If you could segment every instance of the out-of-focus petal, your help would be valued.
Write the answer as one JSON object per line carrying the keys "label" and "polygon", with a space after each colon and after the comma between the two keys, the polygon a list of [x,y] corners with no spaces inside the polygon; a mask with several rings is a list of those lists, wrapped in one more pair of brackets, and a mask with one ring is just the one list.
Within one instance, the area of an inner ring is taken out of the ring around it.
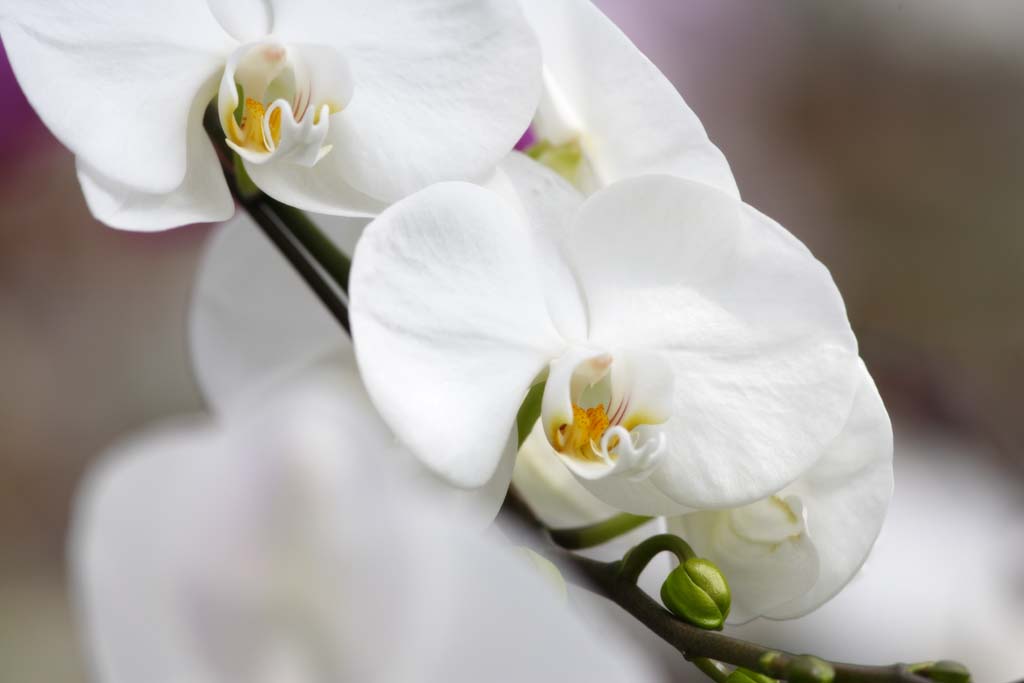
{"label": "out-of-focus petal", "polygon": [[371,403],[358,372],[351,345],[308,356],[301,361],[297,359],[290,365],[278,367],[273,375],[263,372],[261,384],[251,384],[247,391],[237,393],[216,406],[222,413],[242,414],[258,412],[267,401],[273,401],[276,396],[297,393],[305,387],[315,387],[322,391],[344,396],[348,402],[357,406],[366,423],[358,428],[380,436],[381,441],[390,445],[386,450],[390,472],[410,480],[420,496],[429,500],[435,516],[449,524],[475,531],[483,530],[493,522],[506,496],[516,458],[516,434],[510,434],[504,446],[499,464],[491,478],[480,487],[468,489],[455,487],[431,471],[405,449],[381,421]]}
{"label": "out-of-focus petal", "polygon": [[[176,423],[120,444],[88,478],[77,502],[71,547],[75,584],[94,672],[103,683],[153,683],[254,681],[569,680],[578,674],[595,681],[650,680],[652,673],[637,654],[615,639],[596,641],[586,625],[577,621],[529,562],[436,515],[428,494],[405,478],[390,476],[386,464],[391,446],[365,399],[327,389],[302,392],[263,404],[263,410],[220,423]],[[509,641],[521,648],[517,657],[507,658]]]}
{"label": "out-of-focus petal", "polygon": [[721,151],[711,142],[698,118],[664,75],[589,0],[519,0],[528,19],[540,39],[544,68],[545,93],[536,121],[536,134],[557,144],[578,138],[597,187],[643,173],[666,173],[706,183],[738,198],[736,183]]}
{"label": "out-of-focus petal", "polygon": [[[212,407],[224,411],[234,397],[305,365],[312,359],[333,350],[351,353],[351,343],[343,330],[249,216],[241,212],[234,220],[217,227],[211,235],[198,268],[190,304],[189,338],[194,373],[202,392]],[[346,253],[351,254],[366,220],[312,215],[312,220]]]}

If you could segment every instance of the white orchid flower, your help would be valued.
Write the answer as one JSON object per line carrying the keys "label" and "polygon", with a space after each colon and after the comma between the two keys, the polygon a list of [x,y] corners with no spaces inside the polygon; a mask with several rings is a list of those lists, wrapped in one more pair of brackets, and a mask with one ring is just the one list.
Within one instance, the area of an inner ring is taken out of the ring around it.
{"label": "white orchid flower", "polygon": [[[743,623],[759,615],[781,620],[795,618],[815,610],[842,590],[865,562],[885,519],[893,488],[893,440],[890,420],[866,367],[862,370],[862,386],[842,432],[826,449],[821,459],[797,480],[769,498],[737,508],[696,512],[666,519],[667,530],[686,539],[699,555],[713,561],[723,572],[730,585],[733,605],[727,623]],[[555,527],[590,524],[613,516],[617,511],[599,501],[562,467],[557,454],[544,437],[542,428],[535,428],[519,450],[513,480],[519,492],[542,520]]]}
{"label": "white orchid flower", "polygon": [[723,571],[733,593],[729,623],[741,623],[758,616],[788,620],[813,611],[836,595],[859,571],[880,532],[893,491],[893,442],[891,422],[875,386],[865,367],[861,386],[851,413],[841,434],[828,446],[823,457],[801,477],[772,496],[739,508],[696,512],[667,520],[669,530],[684,537],[700,556],[708,558]]}
{"label": "white orchid flower", "polygon": [[80,181],[90,208],[99,219],[117,228],[155,230],[191,222],[225,220],[233,211],[232,201],[201,119],[214,97],[226,141],[242,156],[253,181],[274,198],[300,208],[343,215],[373,215],[390,202],[439,180],[472,179],[485,175],[513,145],[535,110],[541,86],[537,43],[516,4],[502,0],[382,0],[378,2],[306,0],[183,0],[172,2],[117,0],[106,2],[8,0],[0,10],[0,33],[19,83],[45,123],[76,156]]}
{"label": "white orchid flower", "polygon": [[531,130],[536,143],[553,145],[554,164],[587,193],[618,180],[645,173],[664,173],[702,182],[739,197],[737,186],[724,155],[708,138],[702,123],[665,76],[590,0],[518,0],[540,43],[543,61],[544,91]]}
{"label": "white orchid flower", "polygon": [[401,681],[424,680],[478,681],[653,680],[653,675],[622,642],[595,639],[587,626],[576,620],[546,581],[527,561],[433,514],[432,498],[405,479],[388,473],[391,438],[361,396],[339,392],[333,384],[304,390],[219,422],[178,422],[123,443],[89,476],[76,504],[71,547],[74,576],[93,673],[101,683],[254,682]]}
{"label": "white orchid flower", "polygon": [[644,176],[616,183],[583,201],[564,181],[538,165],[519,158],[520,174],[506,173],[522,202],[521,211],[496,193],[467,183],[438,184],[390,207],[367,228],[357,246],[350,285],[352,326],[357,359],[370,396],[398,438],[435,472],[460,487],[479,487],[494,477],[517,412],[529,386],[546,378],[541,417],[546,437],[575,476],[604,503],[638,514],[665,514],[750,503],[778,491],[812,466],[843,427],[860,381],[856,344],[840,297],[826,269],[788,232],[750,207],[707,185],[669,176]]}

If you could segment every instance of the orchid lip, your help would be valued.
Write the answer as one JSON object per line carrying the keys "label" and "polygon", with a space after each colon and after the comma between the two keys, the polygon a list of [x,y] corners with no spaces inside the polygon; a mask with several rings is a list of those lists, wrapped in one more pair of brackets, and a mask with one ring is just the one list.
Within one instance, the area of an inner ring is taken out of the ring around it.
{"label": "orchid lip", "polygon": [[552,363],[546,391],[544,415],[545,430],[550,444],[574,473],[585,479],[599,479],[613,474],[637,481],[644,479],[654,471],[667,451],[667,437],[661,425],[668,419],[669,411],[663,392],[653,390],[649,378],[666,370],[656,356],[633,352],[609,353],[598,349],[579,347],[570,350]]}
{"label": "orchid lip", "polygon": [[341,111],[351,98],[353,86],[347,60],[332,47],[305,44],[287,45],[268,39],[240,46],[228,59],[222,78],[218,98],[218,111],[227,144],[249,163],[262,164],[272,159],[285,160],[307,167],[315,166],[332,148],[327,141],[331,115]]}

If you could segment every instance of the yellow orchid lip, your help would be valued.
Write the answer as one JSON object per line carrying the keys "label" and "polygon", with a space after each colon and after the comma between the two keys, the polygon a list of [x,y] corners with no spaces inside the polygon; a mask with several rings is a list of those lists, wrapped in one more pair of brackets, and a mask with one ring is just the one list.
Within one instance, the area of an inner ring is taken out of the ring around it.
{"label": "yellow orchid lip", "polygon": [[660,426],[670,418],[670,409],[666,395],[665,367],[658,356],[625,351],[617,357],[609,352],[581,345],[566,352],[551,364],[541,405],[541,416],[548,443],[574,473],[586,479],[602,478],[613,474],[639,481],[651,473],[667,447],[667,436]]}
{"label": "yellow orchid lip", "polygon": [[[271,113],[265,130],[264,123],[266,116],[266,109],[262,103],[252,98],[246,97],[244,104],[244,108],[240,127],[236,125],[230,129],[233,141],[240,146],[260,152],[271,152],[280,141],[281,133],[281,108],[274,108]],[[269,130],[270,136],[268,141],[266,134]]]}
{"label": "yellow orchid lip", "polygon": [[552,435],[552,443],[556,445],[558,451],[585,460],[600,461],[594,449],[593,444],[599,444],[601,440],[611,423],[603,403],[591,408],[582,408],[578,405],[572,404],[573,418],[571,424],[564,422],[555,429]]}
{"label": "yellow orchid lip", "polygon": [[272,158],[283,159],[301,166],[312,167],[333,147],[328,142],[329,116],[341,110],[351,96],[352,82],[345,57],[333,49],[314,45],[285,45],[269,39],[240,46],[229,58],[221,78],[217,106],[227,144],[247,162],[261,165]]}

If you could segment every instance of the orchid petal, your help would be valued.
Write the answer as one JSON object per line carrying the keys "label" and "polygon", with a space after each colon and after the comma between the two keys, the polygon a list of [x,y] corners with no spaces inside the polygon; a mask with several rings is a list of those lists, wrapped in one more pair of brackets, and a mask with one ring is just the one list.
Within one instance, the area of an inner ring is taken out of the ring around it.
{"label": "orchid petal", "polygon": [[[815,543],[805,533],[786,534],[786,529],[756,518],[765,516],[765,509],[782,508],[790,510],[786,503],[771,498],[730,511],[701,511],[668,521],[668,529],[685,537],[699,555],[712,561],[726,576],[732,597],[732,606],[728,623],[744,623],[780,605],[806,594],[814,585],[819,575],[819,559]],[[752,527],[760,527],[762,531],[775,532],[770,541],[746,534]],[[751,524],[741,526],[737,517],[750,509]]]}
{"label": "orchid petal", "polygon": [[[683,508],[739,506],[778,491],[814,463],[843,426],[860,379],[856,345],[841,298],[827,270],[788,232],[750,207],[706,185],[667,176],[648,176],[619,182],[586,200],[568,234],[569,254],[588,308],[591,344],[600,348],[644,349],[658,353],[671,365],[675,388],[672,416],[664,425],[670,451],[649,480]],[[632,484],[621,477],[616,483],[626,489]]]}
{"label": "orchid petal", "polygon": [[523,10],[539,38],[544,62],[545,95],[535,123],[537,135],[558,145],[578,137],[597,187],[642,173],[666,173],[705,183],[738,198],[737,187],[725,157],[710,141],[700,121],[664,75],[589,0],[519,0]]}
{"label": "orchid petal", "polygon": [[791,619],[810,612],[833,597],[849,582],[864,563],[882,527],[893,492],[893,434],[888,414],[868,371],[862,366],[862,383],[847,423],[824,457],[795,482],[779,494],[800,496],[808,511],[807,522],[808,532],[820,559],[820,574],[812,589],[792,601],[767,611],[766,616],[778,619]]}
{"label": "orchid petal", "polygon": [[557,173],[521,153],[513,152],[504,158],[496,170],[496,179],[484,186],[497,192],[521,210],[531,230],[547,295],[547,305],[553,321],[562,336],[570,340],[583,341],[586,337],[586,310],[580,298],[575,277],[569,268],[564,253],[564,235],[583,201],[583,196]]}
{"label": "orchid petal", "polygon": [[[240,213],[232,221],[217,227],[210,236],[199,265],[190,303],[189,337],[193,368],[202,393],[214,408],[222,410],[240,393],[271,382],[276,378],[308,363],[310,359],[331,351],[351,351],[351,344],[347,336],[247,213]],[[365,220],[312,215],[314,222],[345,252],[351,254]]]}
{"label": "orchid petal", "polygon": [[[366,218],[376,216],[387,206],[385,202],[367,195],[356,189],[346,181],[342,168],[335,153],[337,149],[329,133],[324,139],[325,144],[331,145],[331,150],[311,167],[282,160],[281,163],[253,163],[247,160],[245,166],[250,178],[262,191],[281,202],[304,210],[323,214],[357,218]],[[329,127],[333,125],[337,114],[329,118]]]}
{"label": "orchid petal", "polygon": [[173,3],[140,3],[129,0],[105,0],[96,2],[12,0],[0,12],[0,32],[13,68],[28,99],[49,128],[92,171],[115,183],[149,194],[170,194],[180,187],[188,168],[189,124],[197,97],[217,78],[233,42],[217,22],[204,0],[185,0]]}
{"label": "orchid petal", "polygon": [[[653,475],[637,480],[616,476],[607,476],[596,478],[583,477],[574,472],[580,485],[601,501],[619,510],[641,515],[664,516],[686,514],[694,509],[681,504],[663,491],[655,481]],[[554,455],[559,455],[552,449]]]}
{"label": "orchid petal", "polygon": [[371,398],[400,440],[439,475],[460,486],[477,487],[492,477],[520,405],[531,383],[564,345],[547,312],[529,229],[507,202],[489,190],[465,183],[442,183],[426,189],[390,207],[367,228],[356,250],[351,278],[351,320],[358,363]]}
{"label": "orchid petal", "polygon": [[[323,0],[273,0],[274,34],[285,40],[337,45],[349,60],[354,80],[354,96],[345,110],[331,117],[329,142],[334,148],[318,165],[328,165],[328,175],[342,178],[347,186],[386,203],[442,180],[474,180],[483,177],[514,145],[532,117],[540,92],[540,59],[535,40],[517,5],[505,0],[486,0],[469,3],[458,0],[397,0],[385,3],[369,0],[330,2]],[[326,184],[308,189],[307,196],[321,212],[333,201]],[[267,186],[267,191],[276,196],[277,189]]]}
{"label": "orchid petal", "polygon": [[731,633],[778,650],[817,652],[842,661],[924,661],[940,656],[971,663],[972,681],[1016,680],[1024,666],[1024,596],[1020,589],[1020,569],[1024,564],[1024,516],[1019,477],[1010,475],[1001,454],[989,441],[926,426],[922,429],[908,425],[900,431],[893,462],[899,486],[887,514],[883,530],[865,565],[839,595],[811,614],[784,622],[758,620]]}
{"label": "orchid petal", "polygon": [[[195,106],[188,126],[187,157],[186,173],[181,184],[170,193],[147,193],[106,177],[79,156],[76,161],[79,180],[90,211],[100,221],[115,228],[137,231],[157,231],[192,223],[225,221],[233,215],[235,206],[215,153],[208,139],[202,123],[203,106]],[[203,97],[196,100],[201,105]]]}
{"label": "orchid petal", "polygon": [[[729,623],[741,623],[757,616],[791,620],[815,609],[838,593],[861,568],[879,532],[892,494],[892,430],[889,418],[867,369],[861,364],[861,383],[854,406],[841,434],[830,444],[824,456],[800,478],[770,498],[733,510],[701,512],[668,520],[669,528],[686,537],[698,553],[709,558],[724,571],[732,589],[735,610]],[[797,500],[802,517],[783,512],[797,508]],[[734,533],[720,533],[724,527]]]}

